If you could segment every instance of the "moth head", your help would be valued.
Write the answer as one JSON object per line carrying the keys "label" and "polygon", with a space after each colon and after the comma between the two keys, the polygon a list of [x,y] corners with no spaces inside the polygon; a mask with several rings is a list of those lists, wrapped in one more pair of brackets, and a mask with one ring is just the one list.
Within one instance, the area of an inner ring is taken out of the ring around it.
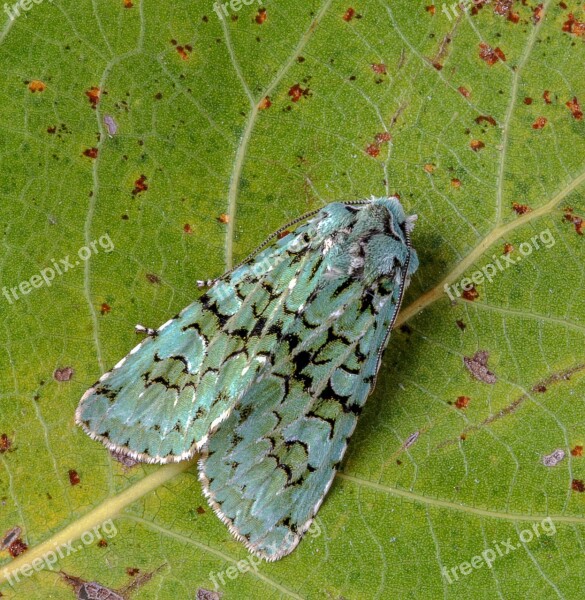
{"label": "moth head", "polygon": [[406,216],[399,200],[395,197],[374,199],[367,204],[355,206],[347,205],[346,210],[353,216],[351,226],[344,223],[345,231],[339,236],[338,243],[334,244],[334,251],[329,254],[330,263],[327,270],[332,274],[347,274],[364,280],[364,285],[369,285],[382,278],[391,278],[399,284],[404,281],[406,285],[419,265],[416,252],[412,247],[410,238],[417,216]]}

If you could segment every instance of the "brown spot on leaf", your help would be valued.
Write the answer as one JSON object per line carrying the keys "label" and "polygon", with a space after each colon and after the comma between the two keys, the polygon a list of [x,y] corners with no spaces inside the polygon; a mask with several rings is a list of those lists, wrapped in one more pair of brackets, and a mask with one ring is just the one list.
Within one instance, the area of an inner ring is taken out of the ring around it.
{"label": "brown spot on leaf", "polygon": [[185,223],[187,224],[184,224],[183,229],[184,233],[188,234],[192,234],[193,233],[193,229],[191,225],[189,223]]}
{"label": "brown spot on leaf", "polygon": [[256,23],[260,25],[264,23],[266,21],[267,17],[267,10],[264,8],[260,8],[257,13],[255,19]]}
{"label": "brown spot on leaf", "polygon": [[538,5],[533,9],[533,11],[532,20],[534,24],[537,24],[542,19],[543,13],[543,5],[542,3]]}
{"label": "brown spot on leaf", "polygon": [[546,126],[547,122],[547,118],[540,116],[542,117],[538,117],[532,125],[532,128],[536,130],[542,129]]}
{"label": "brown spot on leaf", "polygon": [[533,99],[529,97],[525,97],[523,102],[524,102],[525,105],[531,105],[533,103]]}
{"label": "brown spot on leaf", "polygon": [[159,276],[153,273],[147,273],[146,276],[147,280],[152,284],[158,284],[162,281],[161,280]]}
{"label": "brown spot on leaf", "polygon": [[196,510],[197,513],[201,515],[206,513],[205,509],[202,506],[198,506]]}
{"label": "brown spot on leaf", "polygon": [[372,62],[371,67],[374,73],[386,75],[387,73],[387,68],[385,64],[383,63],[373,63]]}
{"label": "brown spot on leaf", "polygon": [[281,239],[287,236],[291,232],[288,230],[283,230],[277,234],[277,239]]}
{"label": "brown spot on leaf", "polygon": [[356,13],[354,9],[350,7],[347,10],[344,14],[342,18],[347,22],[351,21],[354,17],[355,17]]}
{"label": "brown spot on leaf", "polygon": [[221,213],[217,220],[220,222],[218,223],[227,224],[228,224],[230,220],[229,215],[228,215],[224,213],[222,215]]}
{"label": "brown spot on leaf", "polygon": [[13,541],[8,548],[8,550],[12,558],[16,558],[28,550],[28,545],[19,537]]}
{"label": "brown spot on leaf", "polygon": [[511,10],[510,10],[507,17],[508,21],[512,22],[512,23],[516,24],[518,23],[520,19],[520,15]]}
{"label": "brown spot on leaf", "polygon": [[58,368],[54,371],[53,376],[56,381],[61,382],[66,382],[71,380],[74,374],[74,369],[68,365],[67,367]]}
{"label": "brown spot on leaf", "polygon": [[128,9],[133,7],[134,6],[132,0],[123,0],[124,4],[124,8]]}
{"label": "brown spot on leaf", "polygon": [[462,184],[460,180],[457,178],[453,178],[451,181],[451,186],[457,189],[459,189],[460,188]]}
{"label": "brown spot on leaf", "polygon": [[477,124],[481,124],[482,122],[486,122],[495,127],[497,123],[495,119],[491,116],[481,115],[482,116],[478,116],[475,120]]}
{"label": "brown spot on leaf", "polygon": [[573,479],[571,484],[572,490],[581,493],[585,492],[585,485],[583,481],[584,480]]}
{"label": "brown spot on leaf", "polygon": [[99,548],[104,548],[108,546],[107,541],[103,539],[100,539],[97,544]]}
{"label": "brown spot on leaf", "polygon": [[96,159],[98,155],[98,149],[94,147],[87,149],[83,151],[83,155],[87,157],[92,159]]}
{"label": "brown spot on leaf", "polygon": [[392,138],[391,134],[388,132],[381,132],[383,133],[378,133],[375,135],[375,139],[376,143],[380,144],[389,142],[393,139]]}
{"label": "brown spot on leaf", "polygon": [[471,286],[471,287],[462,291],[462,297],[466,300],[471,302],[479,298],[479,294],[475,287],[476,286]]}
{"label": "brown spot on leaf", "polygon": [[189,58],[189,51],[188,51],[186,46],[178,45],[177,44],[176,49],[182,60],[187,61]]}
{"label": "brown spot on leaf", "polygon": [[565,220],[571,223],[575,226],[575,231],[580,235],[584,234],[583,230],[585,221],[580,217],[574,214],[572,208],[567,208],[564,216]]}
{"label": "brown spot on leaf", "polygon": [[76,486],[80,484],[81,482],[79,475],[76,470],[72,469],[71,468],[68,472],[69,479],[71,486]]}
{"label": "brown spot on leaf", "polygon": [[505,243],[504,246],[504,254],[510,254],[514,249],[513,245],[509,243]]}
{"label": "brown spot on leaf", "polygon": [[523,215],[527,213],[531,212],[532,209],[527,205],[525,204],[521,204],[517,202],[513,202],[512,205],[512,209],[519,215]]}
{"label": "brown spot on leaf", "polygon": [[4,433],[0,435],[0,454],[3,454],[11,450],[12,445],[12,441],[8,436],[6,433]]}
{"label": "brown spot on leaf", "polygon": [[100,308],[100,312],[102,315],[109,314],[107,313],[111,312],[111,307],[108,303],[104,302],[105,303],[102,303]]}
{"label": "brown spot on leaf", "polygon": [[470,146],[473,151],[477,152],[484,148],[485,147],[485,143],[483,141],[479,140],[473,140],[470,142]]}
{"label": "brown spot on leaf", "polygon": [[94,110],[97,106],[100,100],[101,95],[102,91],[97,87],[92,87],[84,93],[88,98],[91,105]]}
{"label": "brown spot on leaf", "polygon": [[266,96],[259,102],[258,106],[258,110],[265,110],[271,107],[272,103],[269,97],[270,96]]}
{"label": "brown spot on leaf", "polygon": [[425,8],[426,12],[427,12],[432,15],[435,15],[436,9],[435,5],[427,5]]}
{"label": "brown spot on leaf", "polygon": [[455,404],[456,408],[460,409],[464,409],[468,406],[470,399],[468,396],[459,396],[456,401]]}
{"label": "brown spot on leaf", "polygon": [[571,451],[571,455],[574,457],[582,457],[584,448],[583,445],[576,445]]}
{"label": "brown spot on leaf", "polygon": [[465,97],[465,98],[469,98],[471,94],[469,90],[465,87],[464,86],[460,86],[458,89],[459,93]]}
{"label": "brown spot on leaf", "polygon": [[489,384],[494,384],[498,381],[496,375],[488,369],[487,364],[489,357],[489,352],[482,350],[476,352],[473,357],[464,357],[463,361],[465,366],[474,378],[482,382]]}
{"label": "brown spot on leaf", "polygon": [[513,0],[495,0],[494,5],[494,13],[500,16],[504,16],[508,13],[511,8],[513,4]]}
{"label": "brown spot on leaf", "polygon": [[370,156],[375,158],[375,157],[379,156],[380,152],[379,144],[373,143],[372,144],[368,144],[365,149],[365,152]]}
{"label": "brown spot on leaf", "polygon": [[289,89],[288,94],[291,98],[292,102],[298,102],[302,97],[306,97],[310,94],[310,90],[307,88],[302,88],[300,84],[297,83]]}
{"label": "brown spot on leaf", "polygon": [[573,34],[579,36],[585,36],[585,22],[581,22],[575,19],[573,13],[570,13],[566,22],[563,24],[562,31]]}
{"label": "brown spot on leaf", "polygon": [[140,573],[140,569],[135,567],[134,568],[130,567],[127,567],[126,570],[127,575],[131,577],[135,577],[136,575]]}
{"label": "brown spot on leaf", "polygon": [[28,88],[32,93],[41,92],[45,91],[46,87],[45,83],[39,80],[33,80],[28,83]]}
{"label": "brown spot on leaf", "polygon": [[457,320],[456,323],[457,327],[462,331],[465,331],[466,328],[466,324],[461,320]]}
{"label": "brown spot on leaf", "polygon": [[543,93],[543,98],[544,102],[548,105],[552,104],[552,101],[550,97],[550,92],[549,90],[545,90]]}
{"label": "brown spot on leaf", "polygon": [[502,61],[506,61],[506,57],[502,50],[498,46],[494,49],[489,45],[484,42],[480,43],[480,48],[479,57],[486,62],[489,66],[493,66],[495,64],[500,60]]}
{"label": "brown spot on leaf", "polygon": [[143,174],[134,182],[134,188],[132,192],[132,195],[136,196],[137,195],[148,190],[148,186],[146,182],[147,180],[147,176]]}
{"label": "brown spot on leaf", "polygon": [[576,96],[573,99],[567,102],[566,106],[570,109],[573,116],[576,120],[583,120],[583,113],[580,106],[579,102]]}

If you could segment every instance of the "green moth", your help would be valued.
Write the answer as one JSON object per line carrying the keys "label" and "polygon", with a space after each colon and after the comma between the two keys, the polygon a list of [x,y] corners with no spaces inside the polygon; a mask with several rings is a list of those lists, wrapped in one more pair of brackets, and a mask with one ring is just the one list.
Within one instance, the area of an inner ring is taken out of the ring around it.
{"label": "green moth", "polygon": [[291,553],[308,529],[330,487],[366,400],[374,385],[383,352],[399,310],[404,292],[419,264],[409,238],[417,216],[406,216],[398,199],[385,197],[365,201],[333,203],[297,219],[274,234],[241,264],[210,284],[208,292],[156,330],[145,330],[149,335],[82,396],[75,419],[89,435],[113,450],[144,462],[165,463],[187,460],[200,451],[199,470],[204,492],[212,508],[251,552],[271,562]]}

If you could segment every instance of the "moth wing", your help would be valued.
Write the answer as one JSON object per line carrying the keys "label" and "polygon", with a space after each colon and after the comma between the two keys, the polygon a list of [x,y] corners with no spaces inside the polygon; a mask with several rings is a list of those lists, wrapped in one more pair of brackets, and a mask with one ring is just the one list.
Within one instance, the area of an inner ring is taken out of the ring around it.
{"label": "moth wing", "polygon": [[[109,448],[145,462],[177,462],[192,457],[205,442],[209,433],[230,414],[235,404],[255,378],[278,339],[293,322],[294,310],[288,305],[301,303],[303,299],[290,299],[289,281],[301,273],[314,273],[321,256],[309,250],[314,231],[306,224],[270,245],[258,254],[218,280],[207,293],[161,327],[155,336],[146,338],[84,394],[76,412],[76,420],[91,437],[100,441]],[[304,240],[302,244],[292,244],[297,239]]]}
{"label": "moth wing", "polygon": [[330,487],[362,408],[373,386],[381,355],[400,303],[400,291],[396,284],[389,284],[385,290],[365,291],[355,282],[336,297],[337,283],[329,284],[319,295],[319,301],[309,306],[287,338],[293,338],[300,329],[321,322],[321,326],[313,328],[306,339],[294,349],[277,347],[277,351],[288,352],[292,359],[276,355],[273,366],[268,366],[247,390],[227,420],[218,427],[205,446],[199,463],[200,477],[209,503],[234,536],[244,543],[251,552],[269,561],[276,560],[290,553],[308,529]]}

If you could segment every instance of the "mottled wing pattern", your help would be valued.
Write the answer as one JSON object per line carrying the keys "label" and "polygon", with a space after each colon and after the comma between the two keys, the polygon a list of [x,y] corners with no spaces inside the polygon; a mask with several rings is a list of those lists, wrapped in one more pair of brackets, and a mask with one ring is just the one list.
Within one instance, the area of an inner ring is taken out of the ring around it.
{"label": "mottled wing pattern", "polygon": [[233,534],[253,552],[266,560],[277,560],[293,550],[310,524],[331,484],[363,406],[373,386],[381,355],[401,299],[401,281],[381,283],[365,289],[359,281],[345,277],[326,283],[279,343],[254,385],[249,387],[230,416],[209,439],[200,461],[200,477],[211,505]]}
{"label": "mottled wing pattern", "polygon": [[[330,217],[330,211],[321,211],[310,221],[273,243],[215,282],[208,292],[158,329],[155,335],[144,340],[83,395],[75,419],[92,438],[100,440],[108,447],[146,462],[175,462],[189,458],[201,447],[218,424],[229,415],[237,401],[254,380],[283,333],[293,322],[294,311],[290,307],[305,303],[312,287],[309,279],[318,276],[322,253],[314,251],[323,243],[323,236],[334,230],[338,222]],[[303,285],[296,287],[289,282],[300,279]]]}

